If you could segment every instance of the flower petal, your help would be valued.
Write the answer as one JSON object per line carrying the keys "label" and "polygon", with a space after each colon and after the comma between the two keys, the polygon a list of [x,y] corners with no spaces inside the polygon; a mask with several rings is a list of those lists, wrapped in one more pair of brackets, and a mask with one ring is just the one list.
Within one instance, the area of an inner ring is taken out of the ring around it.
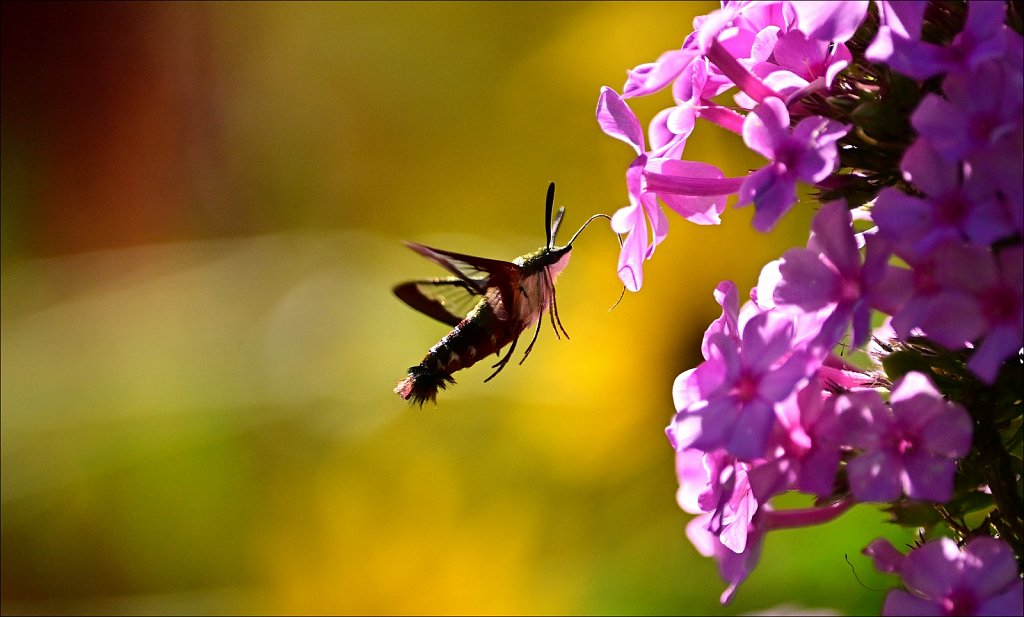
{"label": "flower petal", "polygon": [[643,130],[636,116],[623,99],[612,89],[608,87],[602,87],[600,93],[596,111],[596,116],[598,123],[605,134],[631,145],[639,156],[645,151]]}

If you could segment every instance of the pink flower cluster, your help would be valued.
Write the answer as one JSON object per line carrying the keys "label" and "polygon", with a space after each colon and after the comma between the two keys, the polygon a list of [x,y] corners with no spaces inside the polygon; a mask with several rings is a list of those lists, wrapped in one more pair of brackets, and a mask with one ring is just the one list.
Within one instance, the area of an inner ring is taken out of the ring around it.
{"label": "pink flower cluster", "polygon": [[[1014,424],[1019,427],[1024,317],[1024,46],[1020,33],[1008,26],[1006,3],[848,2],[777,2],[724,2],[720,10],[698,18],[682,46],[630,71],[621,93],[602,87],[595,115],[602,130],[635,150],[625,175],[629,204],[614,214],[612,228],[625,236],[617,271],[626,288],[636,292],[643,285],[643,264],[667,236],[668,220],[661,204],[697,225],[720,224],[728,196],[737,195],[737,206],[754,205],[754,227],[767,233],[796,203],[797,182],[815,186],[825,198],[812,223],[808,242],[765,266],[747,301],[728,280],[714,291],[723,313],[704,333],[702,363],[678,376],[672,389],[676,411],[666,433],[677,454],[680,507],[694,515],[686,534],[703,555],[715,558],[728,585],[723,604],[756,565],[767,531],[830,521],[856,502],[941,504],[944,517],[923,531],[946,538],[925,543],[900,561],[889,555],[885,571],[901,574],[909,592],[893,592],[884,614],[907,614],[934,605],[939,614],[1021,614],[1021,583],[1012,554],[1021,552],[1020,474],[977,470],[978,460],[1004,460]],[[728,178],[713,165],[681,159],[699,118],[732,131],[769,162],[741,178]],[[670,88],[674,104],[655,115],[645,133],[627,100]],[[967,494],[988,496],[989,517],[981,527],[969,528],[954,505]],[[822,506],[800,511],[772,510],[770,499],[788,490],[814,494]],[[862,348],[870,343],[875,365],[857,368],[835,353],[841,344]]]}

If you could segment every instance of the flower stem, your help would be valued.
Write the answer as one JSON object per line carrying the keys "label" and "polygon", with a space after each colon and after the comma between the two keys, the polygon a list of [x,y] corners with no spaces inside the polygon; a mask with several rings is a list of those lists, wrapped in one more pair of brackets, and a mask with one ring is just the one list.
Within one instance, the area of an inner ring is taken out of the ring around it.
{"label": "flower stem", "polygon": [[644,171],[644,176],[647,182],[647,191],[655,193],[666,193],[680,195],[705,197],[731,194],[737,192],[745,178],[740,177],[734,178],[709,178],[685,177]]}
{"label": "flower stem", "polygon": [[823,524],[831,521],[837,518],[855,504],[853,497],[848,495],[842,499],[826,506],[813,508],[781,511],[772,510],[762,511],[760,520],[766,530],[794,528]]}
{"label": "flower stem", "polygon": [[716,39],[712,43],[707,53],[707,57],[718,69],[744,92],[759,103],[770,97],[782,98],[779,94],[767,86],[740,64],[738,60]]}

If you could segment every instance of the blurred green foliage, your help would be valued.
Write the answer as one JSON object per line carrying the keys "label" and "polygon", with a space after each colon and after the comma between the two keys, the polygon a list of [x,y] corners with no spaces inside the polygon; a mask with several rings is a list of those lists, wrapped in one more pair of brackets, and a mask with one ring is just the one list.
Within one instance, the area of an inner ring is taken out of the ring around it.
{"label": "blurred green foliage", "polygon": [[[857,551],[884,529],[882,513],[864,507],[823,528],[770,535],[762,562],[729,608],[717,605],[723,583],[684,538],[686,516],[676,507],[673,455],[662,432],[672,413],[671,380],[698,360],[701,332],[718,313],[710,292],[722,278],[753,286],[761,264],[805,240],[811,208],[799,208],[769,237],[751,231],[748,210],[728,211],[722,228],[697,228],[673,217],[670,236],[647,269],[646,287],[608,312],[619,292],[614,237],[598,225],[581,238],[559,286],[560,312],[572,341],[543,334],[528,362],[483,385],[483,367],[463,371],[436,408],[410,409],[390,389],[446,330],[394,300],[388,289],[403,279],[441,274],[399,243],[404,239],[507,260],[543,244],[543,196],[552,179],[570,230],[596,211],[610,213],[627,202],[623,180],[630,149],[600,134],[593,117],[599,86],[621,87],[627,69],[681,43],[694,15],[714,10],[715,3],[346,3],[300,3],[4,3],[2,86],[2,613],[731,614],[788,605],[876,613],[886,584]],[[686,153],[737,175],[761,164],[732,136],[706,126]],[[636,104],[643,119],[665,104],[661,99]]]}

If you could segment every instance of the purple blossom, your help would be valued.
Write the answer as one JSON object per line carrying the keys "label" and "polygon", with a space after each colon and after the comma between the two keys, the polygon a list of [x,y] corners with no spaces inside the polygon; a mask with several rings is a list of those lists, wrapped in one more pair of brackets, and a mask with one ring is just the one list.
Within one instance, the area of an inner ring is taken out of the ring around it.
{"label": "purple blossom", "polygon": [[775,512],[766,504],[755,498],[748,475],[751,466],[735,459],[722,450],[704,452],[694,449],[683,449],[676,453],[676,469],[679,485],[677,499],[681,508],[689,513],[698,515],[687,524],[686,534],[699,553],[716,560],[721,576],[729,585],[719,598],[723,605],[730,602],[739,586],[759,562],[765,534],[771,529],[789,528],[824,523],[842,514],[853,502],[848,500],[825,507],[781,512]]}
{"label": "purple blossom", "polygon": [[[971,72],[986,60],[1003,55],[1009,44],[1007,28],[1004,24],[1006,5],[1002,2],[974,2],[968,4],[967,20],[964,29],[953,40],[950,46],[940,46],[919,40],[920,30],[920,17],[923,13],[923,3],[888,2],[887,11],[883,11],[884,22],[875,40],[864,55],[870,60],[886,63],[895,70],[915,79],[922,80],[940,73],[963,71]],[[892,26],[898,23],[903,32]]]}
{"label": "purple blossom", "polygon": [[789,2],[724,2],[721,9],[694,20],[695,30],[687,39],[683,49],[695,49],[710,63],[704,97],[709,99],[736,86],[747,98],[759,102],[770,96],[779,96],[776,92],[764,85],[749,69],[768,59],[771,54],[778,32],[788,32],[796,18]]}
{"label": "purple blossom", "polygon": [[822,388],[821,381],[816,378],[778,407],[778,423],[773,451],[766,462],[757,465],[748,472],[754,497],[763,504],[773,496],[794,489],[824,497],[831,495],[834,489],[836,472],[840,461],[841,428],[832,406],[823,404],[826,399],[831,399]]}
{"label": "purple blossom", "polygon": [[[810,92],[829,87],[837,74],[849,65],[852,55],[843,43],[834,44],[829,41],[809,38],[797,29],[783,34],[777,34],[768,60],[755,64],[751,69],[752,73],[761,79],[766,87],[777,93],[790,104]],[[735,96],[736,103],[746,109],[753,109],[757,104],[752,98],[741,92]]]}
{"label": "purple blossom", "polygon": [[677,105],[665,109],[655,115],[650,124],[648,133],[651,141],[651,158],[680,159],[687,140],[695,128],[697,119],[702,116],[704,110],[712,110],[711,117],[712,121],[721,122],[723,119],[718,111],[719,107],[707,101],[714,93],[708,91],[708,61],[704,58],[697,58],[680,73],[673,83],[673,96]]}
{"label": "purple blossom", "polygon": [[887,539],[881,538],[877,538],[861,551],[865,555],[871,557],[874,567],[881,572],[889,574],[899,574],[904,566],[906,560],[906,556],[899,552]]}
{"label": "purple blossom", "polygon": [[[651,158],[652,153],[647,152],[643,131],[635,115],[626,102],[611,88],[604,87],[601,91],[595,116],[603,132],[630,145],[637,154],[627,170],[626,179],[630,205],[618,210],[611,219],[614,232],[627,235],[620,252],[618,275],[629,291],[638,291],[643,284],[643,261],[651,258],[657,245],[668,235],[668,221],[658,201],[659,195],[667,205],[686,219],[698,224],[718,224],[726,203],[726,196],[736,190],[738,182],[724,177],[720,170],[705,163],[682,161],[669,158]],[[682,133],[663,142],[660,151],[681,151],[687,135]],[[647,174],[670,179],[666,188],[648,186]]]}
{"label": "purple blossom", "polygon": [[992,184],[975,176],[959,161],[952,162],[943,157],[924,139],[916,141],[906,152],[901,165],[905,176],[924,196],[916,197],[890,187],[881,192],[872,211],[872,217],[878,227],[879,232],[891,242],[920,258],[926,255],[944,241],[967,239],[978,244],[987,245],[1014,233],[1014,226],[1009,209],[998,197]]}
{"label": "purple blossom", "polygon": [[[1021,233],[1024,228],[1024,186],[1020,181],[1020,171],[1024,162],[1024,75],[1019,64],[1014,64],[1005,58],[1000,61],[989,60],[981,64],[971,73],[962,72],[951,74],[944,81],[945,98],[931,94],[922,101],[912,119],[915,129],[947,160],[965,159],[965,173],[975,181],[991,187],[1004,210],[1001,217],[994,213],[998,222],[1010,220],[1009,230]],[[1015,36],[1014,40],[1020,48],[1022,39]]]}
{"label": "purple blossom", "polygon": [[[618,275],[626,288],[633,292],[639,290],[643,281],[642,262],[653,255],[654,249],[666,237],[668,223],[655,195],[644,190],[644,179],[642,173],[647,161],[643,131],[635,115],[623,99],[613,89],[602,87],[596,112],[596,118],[603,132],[632,146],[637,155],[627,170],[626,177],[630,205],[620,209],[613,215],[612,224],[614,232],[627,235],[619,255]],[[648,222],[654,238],[648,239]]]}
{"label": "purple blossom", "polygon": [[689,47],[694,47],[710,61],[707,100],[734,86],[740,90],[735,97],[737,104],[749,110],[768,98],[792,95],[801,90],[813,90],[830,84],[835,75],[847,65],[850,55],[843,42],[852,34],[863,17],[867,4],[858,2],[827,4],[781,2],[750,3],[742,2],[732,3],[726,2],[720,10],[694,21],[696,30],[687,41]]}
{"label": "purple blossom", "polygon": [[865,52],[866,58],[875,62],[885,63],[895,67],[913,63],[911,59],[915,50],[915,45],[919,42],[924,13],[928,3],[923,0],[902,0],[894,2],[877,1],[880,22],[879,29],[874,39]]}
{"label": "purple blossom", "polygon": [[814,377],[795,394],[776,406],[778,421],[770,446],[770,455],[750,469],[749,476],[754,497],[763,504],[771,497],[788,490],[797,490],[824,498],[832,495],[836,484],[836,474],[844,444],[843,426],[839,423],[835,403],[836,398],[830,391],[866,388],[874,384],[872,378],[834,355],[829,355]]}
{"label": "purple blossom", "polygon": [[739,295],[736,285],[731,281],[722,281],[716,287],[714,294],[716,301],[722,308],[722,315],[712,322],[706,330],[703,337],[701,348],[704,359],[711,358],[710,338],[714,335],[719,333],[730,337],[736,341],[740,340],[741,329],[739,323],[740,316]]}
{"label": "purple blossom", "polygon": [[973,291],[985,322],[985,339],[977,346],[967,366],[986,383],[993,383],[1004,360],[1017,354],[1024,343],[1024,276],[1024,248],[1018,246],[1002,249],[996,256],[981,260],[969,281],[965,281],[967,287]]}
{"label": "purple blossom", "polygon": [[876,290],[879,296],[887,300],[888,306],[882,309],[892,315],[891,325],[900,340],[908,340],[913,336],[925,335],[948,349],[959,349],[983,331],[984,325],[974,297],[959,285],[951,273],[944,272],[947,264],[960,271],[969,270],[974,266],[962,260],[969,258],[967,246],[947,241],[925,256],[896,251],[912,268],[891,268]]}
{"label": "purple blossom", "polygon": [[782,278],[781,269],[782,259],[767,263],[761,270],[757,286],[752,292],[752,297],[760,310],[772,313],[776,319],[787,319],[793,327],[792,349],[811,351],[816,357],[823,358],[829,349],[817,342],[822,338],[822,327],[830,315],[829,306],[817,311],[806,311],[795,305],[777,304],[774,298],[774,291],[779,285]]}
{"label": "purple blossom", "polygon": [[949,500],[952,494],[955,459],[966,455],[971,448],[972,430],[971,418],[961,406],[944,400],[929,379],[921,373],[912,372],[905,375],[894,384],[889,403],[891,410],[885,406],[876,391],[850,392],[837,397],[835,404],[849,444],[863,452],[849,463],[847,468],[852,495],[861,501],[894,501],[904,493],[912,499],[941,502]]}
{"label": "purple blossom", "polygon": [[708,59],[726,80],[725,84],[732,83],[738,88],[745,97],[737,99],[737,103],[743,105],[743,101],[751,100],[756,103],[760,103],[770,98],[779,98],[780,94],[769,87],[753,74],[726,44],[716,39],[712,42],[707,54]]}
{"label": "purple blossom", "polygon": [[1003,248],[996,254],[986,247],[945,241],[924,258],[908,253],[899,254],[912,266],[911,270],[892,268],[876,290],[877,294],[890,296],[894,303],[892,326],[901,339],[906,340],[916,334],[922,334],[950,349],[959,349],[967,345],[976,347],[967,367],[986,382],[993,383],[1005,359],[1017,354],[1024,341],[1024,291],[1023,272],[1024,250],[1019,246]]}
{"label": "purple blossom", "polygon": [[707,520],[706,529],[717,537],[728,548],[735,553],[741,553],[746,549],[749,528],[752,520],[759,507],[750,490],[750,486],[747,476],[748,465],[738,461],[721,449],[704,453],[700,460],[705,473],[703,487],[698,486],[697,505],[700,511],[691,513],[707,513],[711,515]]}
{"label": "purple blossom", "polygon": [[[659,201],[692,223],[720,224],[728,195],[739,192],[738,207],[754,203],[754,228],[769,232],[796,202],[798,181],[861,201],[882,188],[875,203],[850,211],[842,200],[821,206],[805,248],[794,248],[764,267],[748,302],[728,280],[714,290],[722,315],[708,326],[700,348],[705,361],[677,377],[672,389],[676,413],[665,431],[676,454],[679,506],[695,516],[686,531],[700,553],[715,559],[729,587],[720,599],[727,603],[757,563],[767,531],[815,524],[834,519],[858,501],[896,502],[906,498],[947,504],[952,518],[963,514],[953,482],[960,464],[969,478],[976,472],[971,414],[939,392],[923,371],[906,373],[887,389],[887,374],[933,361],[912,338],[963,353],[969,369],[990,385],[1024,346],[1024,189],[1019,177],[1024,160],[1024,39],[1005,25],[1006,3],[970,3],[962,31],[954,31],[963,7],[937,3],[924,14],[928,3],[875,1],[880,27],[867,55],[916,80],[942,74],[942,93],[934,93],[938,78],[919,85],[923,98],[909,120],[918,136],[899,161],[904,183],[894,176],[893,162],[905,143],[903,122],[885,126],[915,85],[866,63],[859,45],[844,46],[862,24],[870,3],[723,2],[721,9],[698,19],[682,46],[630,71],[621,97],[606,87],[598,100],[597,121],[605,133],[630,145],[636,153],[626,173],[629,204],[614,214],[613,229],[627,235],[619,260],[619,276],[632,291],[642,286],[642,265],[666,235],[668,222]],[[984,611],[1020,612],[1021,585],[997,541],[971,542],[963,552],[933,542],[905,557],[887,543],[876,542],[866,549],[880,569],[902,575],[909,591],[889,594],[887,613],[974,614]],[[746,146],[769,159],[768,164],[742,178],[729,178],[709,164],[681,160],[699,118],[742,135]],[[673,104],[655,115],[646,132],[624,99],[651,94],[671,86]],[[791,489],[818,496],[818,506],[802,510],[772,510],[768,500]],[[867,348],[873,367],[862,370],[832,352],[849,328],[854,347]],[[843,177],[832,177],[840,164],[839,142],[854,127],[811,113],[826,114],[858,124],[857,138],[843,142]],[[957,382],[955,355],[936,350],[933,364]],[[1001,573],[987,580],[960,574],[984,560]],[[886,322],[872,332],[872,310],[885,312]],[[714,101],[730,90],[736,106],[728,108]],[[854,220],[875,224],[865,231],[854,230]],[[883,361],[895,348],[901,356],[893,364]],[[836,76],[852,64],[857,68],[839,81]]]}
{"label": "purple blossom", "polygon": [[639,156],[645,155],[645,143],[643,130],[635,114],[624,100],[612,88],[602,87],[600,93],[596,113],[596,119],[603,132],[611,137],[618,139],[630,145]]}
{"label": "purple blossom", "polygon": [[676,469],[679,485],[677,500],[684,511],[698,515],[687,524],[686,535],[702,556],[714,558],[718,564],[720,575],[729,585],[719,599],[725,605],[734,597],[736,590],[758,563],[766,533],[772,529],[784,529],[821,524],[837,518],[853,504],[853,500],[846,499],[821,507],[782,511],[775,511],[766,503],[759,501],[754,495],[748,474],[753,468],[749,464],[738,461],[721,450],[706,453],[691,448],[676,452]]}
{"label": "purple blossom", "polygon": [[760,508],[751,493],[746,474],[747,465],[737,462],[722,451],[706,453],[691,448],[676,452],[676,469],[680,487],[677,496],[681,508],[692,514],[699,514],[687,524],[686,533],[692,544],[703,556],[714,558],[718,564],[721,576],[729,585],[719,598],[724,605],[731,600],[736,590],[758,563],[763,543],[764,534],[753,522]]}
{"label": "purple blossom", "polygon": [[[747,526],[742,550],[736,551],[726,544],[725,534],[716,534],[711,531],[714,514],[710,512],[699,515],[689,522],[686,529],[687,537],[702,556],[715,558],[721,576],[729,585],[719,598],[722,604],[728,604],[734,597],[737,589],[759,562],[766,534],[773,529],[785,529],[822,524],[835,519],[852,506],[852,500],[842,500],[823,507],[780,512],[774,511],[766,504],[762,504],[752,515]],[[750,508],[746,507],[735,519],[734,527],[739,527],[739,522],[745,520]],[[749,489],[743,489],[738,501],[750,500]]]}
{"label": "purple blossom", "polygon": [[792,9],[798,17],[798,28],[810,39],[828,42],[843,42],[849,40],[853,35],[866,15],[869,3],[864,1],[832,2],[790,2]]}
{"label": "purple blossom", "polygon": [[852,57],[846,45],[830,43],[824,40],[804,36],[802,32],[794,30],[780,37],[773,51],[774,59],[780,67],[793,73],[809,83],[819,79],[823,80],[825,86],[831,85],[832,81],[837,74],[848,65]]}
{"label": "purple blossom", "polygon": [[863,551],[875,560],[876,567],[883,572],[899,573],[907,590],[894,590],[887,595],[882,615],[1020,615],[1024,604],[1024,585],[1019,576],[1013,551],[1004,541],[982,536],[969,540],[961,551],[953,540],[945,537],[930,541],[914,549],[903,558],[886,540],[878,539]]}
{"label": "purple blossom", "polygon": [[[922,139],[927,140],[936,151],[948,161],[957,161],[972,153],[983,151],[1003,143],[1002,152],[1020,162],[1021,153],[1008,148],[1014,143],[1003,141],[1019,131],[1024,113],[1024,96],[1020,69],[1003,62],[990,60],[978,65],[975,70],[952,73],[943,80],[944,97],[931,93],[923,99],[910,119]],[[976,7],[983,3],[970,5]]]}
{"label": "purple blossom", "polygon": [[[871,290],[883,277],[887,268],[884,255],[875,255],[870,245],[867,259],[863,265],[853,232],[851,214],[842,202],[833,202],[823,206],[812,223],[811,249],[792,249],[786,252],[778,266],[779,278],[771,292],[776,305],[794,305],[806,313],[822,312],[821,333],[815,338],[814,345],[830,350],[840,339],[849,324],[853,323],[853,344],[859,346],[866,341],[870,333]],[[759,285],[759,292],[768,290]]]}
{"label": "purple blossom", "polygon": [[668,85],[680,75],[699,54],[697,49],[682,49],[680,50],[671,50],[661,55],[656,62],[641,64],[627,72],[627,80],[623,88],[623,98],[629,98],[645,96],[659,91]]}
{"label": "purple blossom", "polygon": [[976,150],[968,156],[966,162],[970,169],[972,180],[985,183],[993,187],[997,199],[1008,214],[1005,218],[1010,221],[1008,229],[1016,232],[1019,237],[1024,235],[1024,185],[1021,181],[1021,170],[1024,166],[1024,122],[1020,122],[997,141],[986,148]]}
{"label": "purple blossom", "polygon": [[751,460],[763,457],[775,420],[774,405],[789,396],[800,381],[813,371],[810,358],[801,353],[792,353],[792,324],[786,321],[772,319],[770,315],[762,313],[751,318],[744,326],[741,342],[723,333],[711,334],[708,345],[710,358],[698,367],[679,376],[672,390],[678,412],[666,432],[677,450],[690,447],[706,450],[722,448],[740,460]]}
{"label": "purple blossom", "polygon": [[740,196],[737,206],[753,203],[755,207],[754,227],[760,231],[769,231],[796,201],[796,181],[815,183],[822,180],[833,172],[838,162],[838,155],[835,143],[849,131],[849,126],[817,116],[802,119],[791,132],[789,113],[781,99],[771,98],[766,100],[747,116],[743,131],[744,143],[773,162],[749,175],[740,189]]}
{"label": "purple blossom", "polygon": [[[722,8],[705,16],[694,18],[694,31],[686,40],[682,48],[665,52],[654,62],[641,64],[628,72],[628,77],[623,90],[623,98],[645,96],[659,91],[674,82],[687,81],[696,61],[721,52],[735,62],[750,62],[758,32],[770,28],[777,29],[793,19],[783,16],[783,3],[771,2],[764,3],[724,2]],[[726,76],[720,67],[712,67],[706,76],[709,81],[707,89],[702,89],[702,95],[709,99],[733,86],[736,81]],[[680,99],[687,100],[687,96],[676,96]],[[718,47],[721,51],[712,51],[712,47]],[[745,77],[741,70],[740,81]]]}
{"label": "purple blossom", "polygon": [[795,22],[796,15],[790,2],[737,2],[725,1],[721,8],[705,16],[695,18],[693,40],[702,53],[707,53],[715,40],[719,40],[727,45],[735,58],[749,58],[757,35],[767,30],[788,31]]}
{"label": "purple blossom", "polygon": [[[612,228],[617,233],[627,235],[620,252],[618,274],[624,285],[631,291],[638,291],[643,284],[643,261],[651,258],[657,245],[666,237],[668,229],[668,221],[654,194],[643,191],[643,169],[646,163],[646,155],[641,155],[635,159],[627,170],[626,176],[630,205],[619,209],[612,217]],[[648,241],[648,222],[653,238]]]}
{"label": "purple blossom", "polygon": [[749,575],[759,562],[764,542],[765,533],[755,527],[748,532],[745,550],[738,553],[731,550],[721,541],[721,537],[713,534],[707,528],[711,513],[706,513],[692,519],[686,526],[686,536],[702,556],[715,559],[720,576],[729,584],[720,596],[720,602],[724,605],[732,601],[739,586]]}

